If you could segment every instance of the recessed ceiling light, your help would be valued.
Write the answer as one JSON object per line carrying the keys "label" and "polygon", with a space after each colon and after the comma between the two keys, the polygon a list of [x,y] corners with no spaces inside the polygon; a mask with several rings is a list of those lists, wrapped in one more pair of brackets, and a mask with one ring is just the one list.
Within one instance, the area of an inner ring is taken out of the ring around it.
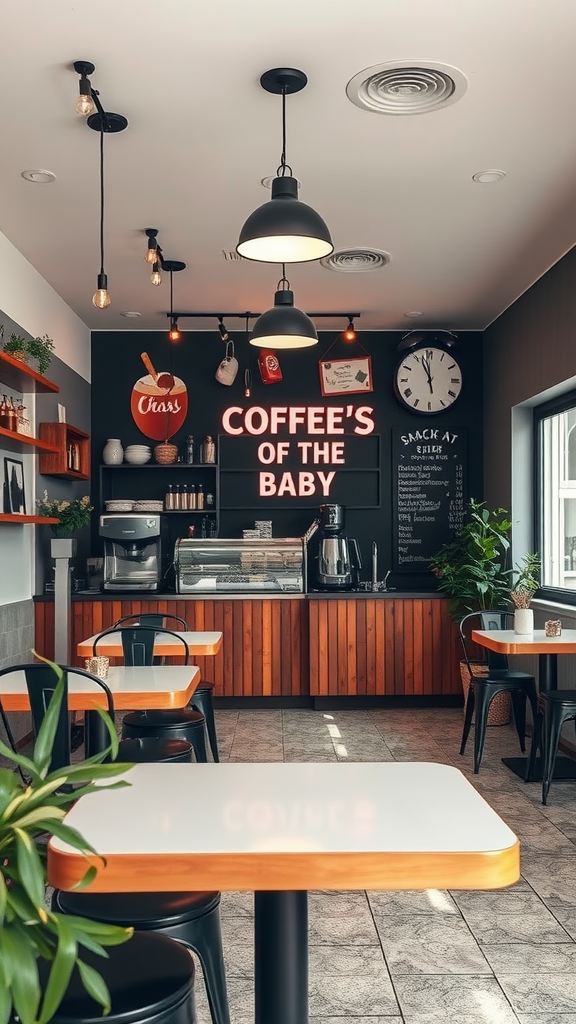
{"label": "recessed ceiling light", "polygon": [[404,313],[404,316],[408,318],[417,318],[424,315],[423,312],[417,311],[410,311]]}
{"label": "recessed ceiling light", "polygon": [[424,114],[457,102],[466,92],[467,80],[464,74],[456,68],[433,61],[401,60],[382,63],[359,72],[347,84],[346,93],[352,103],[373,113],[400,116]]}
{"label": "recessed ceiling light", "polygon": [[136,318],[141,316],[141,313],[137,311],[122,311],[120,315],[124,317],[131,318]]}
{"label": "recessed ceiling light", "polygon": [[506,175],[505,171],[497,169],[491,169],[477,172],[472,176],[472,180],[478,183],[494,183],[503,179]]}
{"label": "recessed ceiling light", "polygon": [[51,183],[57,179],[55,173],[45,169],[26,169],[21,172],[21,175],[24,179],[33,183]]}

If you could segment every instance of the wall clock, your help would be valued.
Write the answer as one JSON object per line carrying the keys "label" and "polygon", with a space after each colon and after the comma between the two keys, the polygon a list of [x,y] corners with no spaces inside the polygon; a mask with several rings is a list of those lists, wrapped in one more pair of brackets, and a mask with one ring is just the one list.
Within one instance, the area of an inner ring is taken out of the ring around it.
{"label": "wall clock", "polygon": [[437,346],[432,345],[422,347],[406,352],[396,367],[394,382],[395,395],[402,405],[414,412],[426,415],[441,413],[452,406],[459,396],[462,388],[462,372],[458,362],[453,353]]}

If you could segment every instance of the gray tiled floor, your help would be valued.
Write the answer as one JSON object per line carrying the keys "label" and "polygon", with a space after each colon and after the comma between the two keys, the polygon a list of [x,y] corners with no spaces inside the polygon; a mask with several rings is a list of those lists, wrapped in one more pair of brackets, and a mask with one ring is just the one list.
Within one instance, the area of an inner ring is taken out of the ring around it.
{"label": "gray tiled floor", "polygon": [[[322,712],[309,710],[221,711],[216,715],[222,761],[433,760],[458,766],[521,838],[523,880],[501,893],[437,892],[310,893],[310,1024],[576,1024],[576,783],[553,784],[548,808],[541,807],[539,785],[526,785],[501,764],[500,757],[517,753],[515,736],[508,727],[489,728],[480,776],[472,776],[471,751],[462,759],[458,753],[462,719],[460,710],[402,710]],[[221,901],[232,1024],[253,1024],[252,899],[247,893],[224,893]],[[210,1024],[202,983],[197,984],[198,1024]]]}

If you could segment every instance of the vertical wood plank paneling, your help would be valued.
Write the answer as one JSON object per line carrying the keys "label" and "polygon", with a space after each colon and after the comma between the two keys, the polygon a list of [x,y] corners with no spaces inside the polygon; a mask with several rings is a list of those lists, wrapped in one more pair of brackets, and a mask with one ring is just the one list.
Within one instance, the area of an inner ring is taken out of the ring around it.
{"label": "vertical wood plank paneling", "polygon": [[[414,656],[414,647],[415,635],[417,632],[414,613],[414,605],[412,601],[406,600],[402,602],[403,614],[404,656],[404,680],[403,693],[412,695],[415,691]],[[396,683],[395,688],[395,692],[400,692]]]}
{"label": "vertical wood plank paneling", "polygon": [[262,613],[263,617],[262,630],[262,662],[263,684],[263,692],[264,696],[272,696],[272,628],[271,601],[263,601],[263,608]]}
{"label": "vertical wood plank paneling", "polygon": [[438,601],[430,601],[431,621],[431,637],[433,669],[433,676],[430,682],[430,688],[424,692],[430,693],[437,692],[443,693],[445,685],[443,671],[441,616],[442,608]]}
{"label": "vertical wood plank paneling", "polygon": [[377,690],[376,665],[376,608],[377,602],[373,600],[365,600],[366,631],[366,693],[370,695],[376,694]]}
{"label": "vertical wood plank paneling", "polygon": [[423,600],[422,605],[423,631],[423,649],[427,652],[427,659],[429,667],[424,680],[424,692],[428,694],[432,692],[435,667],[433,660],[432,625],[432,613],[431,606],[433,602],[430,600]]}
{"label": "vertical wood plank paneling", "polygon": [[423,637],[421,615],[421,611],[419,605],[412,608],[413,624],[413,693],[419,693],[423,692],[424,682],[426,676],[429,671],[429,667],[423,644]]}
{"label": "vertical wood plank paneling", "polygon": [[[405,671],[405,645],[406,641],[404,635],[404,602],[400,600],[394,602],[394,665],[392,685],[387,684],[386,692],[398,695],[403,695],[406,691],[405,687],[406,683],[404,675]],[[412,642],[408,637],[408,643]]]}
{"label": "vertical wood plank paneling", "polygon": [[357,673],[357,693],[364,696],[367,692],[367,679],[366,675],[367,653],[366,600],[358,600],[354,602],[356,619],[356,651]]}
{"label": "vertical wood plank paneling", "polygon": [[396,608],[398,601],[390,602],[386,600],[381,603],[385,606],[380,609],[380,602],[377,603],[377,615],[382,621],[381,637],[379,643],[378,659],[377,664],[380,669],[380,677],[377,693],[384,695],[391,695],[395,693],[396,651]]}
{"label": "vertical wood plank paneling", "polygon": [[348,657],[347,630],[347,616],[346,599],[334,601],[337,607],[337,692],[341,697],[347,694]]}
{"label": "vertical wood plank paneling", "polygon": [[309,691],[311,695],[316,696],[320,695],[319,661],[322,649],[324,645],[324,661],[326,655],[325,638],[325,631],[321,629],[320,621],[321,621],[320,611],[322,602],[314,600],[309,602],[308,609],[309,637],[316,638],[316,643],[312,638],[308,643],[309,657]]}
{"label": "vertical wood plank paneling", "polygon": [[357,644],[356,615],[356,606],[357,602],[353,600],[346,601],[347,623],[347,644],[346,659],[347,663],[346,682],[346,691],[347,695],[353,695],[358,693]]}
{"label": "vertical wood plank paneling", "polygon": [[271,621],[272,667],[272,696],[281,696],[282,648],[281,617],[280,603],[276,601],[271,602]]}
{"label": "vertical wood plank paneling", "polygon": [[263,690],[263,601],[259,600],[253,602],[252,617],[252,670],[253,692],[254,696],[262,696]]}

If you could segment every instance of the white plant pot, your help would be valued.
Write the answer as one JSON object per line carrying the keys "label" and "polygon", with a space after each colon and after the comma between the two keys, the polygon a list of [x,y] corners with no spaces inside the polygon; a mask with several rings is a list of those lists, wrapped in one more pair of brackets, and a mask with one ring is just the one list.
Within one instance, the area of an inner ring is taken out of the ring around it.
{"label": "white plant pot", "polygon": [[534,628],[534,614],[532,608],[517,608],[514,613],[514,633],[520,635],[532,635]]}
{"label": "white plant pot", "polygon": [[124,454],[120,439],[108,439],[102,454],[103,462],[107,465],[118,465],[123,462]]}

